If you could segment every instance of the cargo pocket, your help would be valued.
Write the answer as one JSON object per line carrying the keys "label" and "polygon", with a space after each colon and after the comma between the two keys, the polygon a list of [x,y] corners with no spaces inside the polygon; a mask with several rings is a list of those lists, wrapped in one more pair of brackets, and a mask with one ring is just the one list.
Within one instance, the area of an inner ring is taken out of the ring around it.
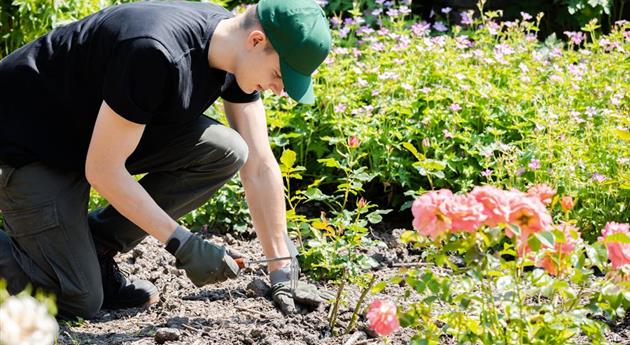
{"label": "cargo pocket", "polygon": [[12,210],[3,210],[5,221],[5,231],[18,245],[20,251],[24,253],[30,263],[23,265],[25,272],[34,283],[42,286],[61,289],[61,296],[81,296],[88,293],[85,276],[80,269],[79,263],[73,251],[81,249],[76,245],[71,245],[71,241],[59,219],[54,202],[51,201],[32,208]]}

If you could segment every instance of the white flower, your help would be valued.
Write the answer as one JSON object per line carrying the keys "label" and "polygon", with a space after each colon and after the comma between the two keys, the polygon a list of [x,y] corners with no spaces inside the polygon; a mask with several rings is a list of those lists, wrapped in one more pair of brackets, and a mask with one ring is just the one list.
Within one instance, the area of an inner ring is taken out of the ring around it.
{"label": "white flower", "polygon": [[46,345],[53,344],[58,334],[58,325],[56,321],[47,311],[47,307],[30,296],[11,296],[0,307],[0,344],[7,345]]}

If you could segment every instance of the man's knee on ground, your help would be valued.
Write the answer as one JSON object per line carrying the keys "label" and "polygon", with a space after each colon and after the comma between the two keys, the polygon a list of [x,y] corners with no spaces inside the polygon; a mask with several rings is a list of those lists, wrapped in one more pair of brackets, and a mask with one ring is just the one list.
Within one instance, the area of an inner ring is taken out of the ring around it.
{"label": "man's knee on ground", "polygon": [[79,297],[63,297],[58,298],[59,309],[62,315],[70,317],[80,317],[84,319],[90,319],[96,316],[96,314],[100,311],[103,301],[103,295],[102,286],[92,291],[87,294]]}

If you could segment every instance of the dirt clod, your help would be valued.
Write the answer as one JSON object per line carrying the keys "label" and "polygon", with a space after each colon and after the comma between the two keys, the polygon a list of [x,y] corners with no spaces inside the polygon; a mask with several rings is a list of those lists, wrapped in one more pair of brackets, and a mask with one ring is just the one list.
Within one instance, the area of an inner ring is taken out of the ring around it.
{"label": "dirt clod", "polygon": [[271,291],[271,287],[263,280],[259,278],[255,278],[247,285],[246,290],[248,296],[255,297],[270,297]]}

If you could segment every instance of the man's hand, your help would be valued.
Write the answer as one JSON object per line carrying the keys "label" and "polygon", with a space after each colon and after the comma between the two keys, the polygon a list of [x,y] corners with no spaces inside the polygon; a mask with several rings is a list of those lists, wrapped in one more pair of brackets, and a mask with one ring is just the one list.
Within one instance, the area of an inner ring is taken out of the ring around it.
{"label": "man's hand", "polygon": [[[184,269],[188,277],[196,286],[200,287],[205,285],[224,281],[228,279],[235,279],[240,271],[238,266],[223,246],[219,246],[204,240],[191,234],[181,227],[177,228],[176,232],[179,236],[173,239],[179,242],[175,244],[178,246],[172,253],[177,258],[175,266],[180,269]],[[169,249],[169,244],[166,248]]]}
{"label": "man's hand", "polygon": [[271,272],[272,292],[272,298],[275,303],[282,312],[286,314],[293,314],[297,312],[296,303],[314,308],[318,306],[322,303],[332,299],[334,296],[328,292],[319,290],[316,286],[300,281],[297,282],[297,287],[294,294],[291,288],[290,271],[288,267]]}

